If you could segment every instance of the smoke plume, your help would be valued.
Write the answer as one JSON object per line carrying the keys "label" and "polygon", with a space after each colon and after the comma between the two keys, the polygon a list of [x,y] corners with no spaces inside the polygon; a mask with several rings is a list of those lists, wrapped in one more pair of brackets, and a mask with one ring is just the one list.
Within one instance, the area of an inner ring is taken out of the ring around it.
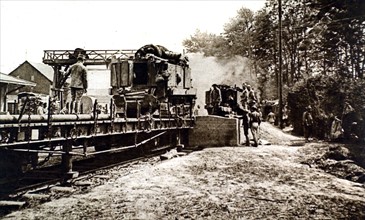
{"label": "smoke plume", "polygon": [[190,53],[192,54],[187,54],[189,58],[189,61],[191,69],[193,82],[193,87],[198,89],[197,96],[196,105],[200,105],[200,115],[207,115],[205,108],[204,110],[205,100],[205,91],[208,91],[214,83],[219,84],[225,84],[231,86],[235,86],[241,87],[243,82],[245,82],[253,86],[256,84],[256,78],[254,75],[253,71],[250,71],[249,59],[238,56],[228,59],[219,59],[215,57],[205,57],[200,53]]}

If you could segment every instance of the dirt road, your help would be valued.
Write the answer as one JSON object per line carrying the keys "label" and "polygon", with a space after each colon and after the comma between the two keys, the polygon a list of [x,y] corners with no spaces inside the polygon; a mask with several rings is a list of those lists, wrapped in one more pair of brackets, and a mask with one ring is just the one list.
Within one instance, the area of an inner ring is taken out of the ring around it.
{"label": "dirt road", "polygon": [[9,214],[5,219],[365,219],[365,189],[364,184],[339,178],[324,171],[308,161],[315,161],[313,151],[317,156],[325,154],[326,144],[308,144],[304,146],[288,146],[288,144],[299,139],[290,135],[283,133],[267,124],[262,124],[262,137],[273,144],[257,147],[259,148],[241,146],[233,147],[209,148],[180,157],[165,161],[155,161],[155,163],[138,163],[127,169],[121,168],[116,168],[110,171],[111,178],[100,186],[92,186],[82,191],[76,191],[65,197],[53,200],[31,208]]}

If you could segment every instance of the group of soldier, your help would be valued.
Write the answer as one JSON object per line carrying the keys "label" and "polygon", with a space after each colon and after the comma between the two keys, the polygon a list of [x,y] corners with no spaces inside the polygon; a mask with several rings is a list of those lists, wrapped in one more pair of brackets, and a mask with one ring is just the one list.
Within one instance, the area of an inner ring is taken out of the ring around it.
{"label": "group of soldier", "polygon": [[247,146],[251,145],[249,137],[249,130],[251,130],[251,132],[253,139],[253,146],[256,147],[258,146],[259,133],[262,115],[257,105],[258,102],[256,94],[253,88],[249,85],[244,83],[242,86],[242,91],[240,94],[240,102],[239,109],[242,109],[238,111],[242,117],[242,125],[245,137],[245,141]]}
{"label": "group of soldier", "polygon": [[324,112],[310,106],[307,106],[303,114],[302,118],[302,122],[305,140],[306,142],[310,142],[315,134],[316,138],[332,141],[357,141],[364,137],[364,130],[365,126],[362,118],[349,103],[350,102],[344,101],[342,115],[338,117],[332,113],[327,116]]}

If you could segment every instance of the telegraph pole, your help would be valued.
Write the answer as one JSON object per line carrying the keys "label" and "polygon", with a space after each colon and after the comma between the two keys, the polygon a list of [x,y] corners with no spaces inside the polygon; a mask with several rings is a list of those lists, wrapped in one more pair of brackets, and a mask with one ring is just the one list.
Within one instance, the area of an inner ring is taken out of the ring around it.
{"label": "telegraph pole", "polygon": [[279,127],[282,128],[283,128],[283,123],[282,119],[283,114],[282,109],[283,109],[282,96],[282,1],[280,0],[278,0],[278,7],[279,13],[278,11],[279,21],[278,19],[279,25],[278,23],[279,29],[279,65],[278,82],[279,104]]}

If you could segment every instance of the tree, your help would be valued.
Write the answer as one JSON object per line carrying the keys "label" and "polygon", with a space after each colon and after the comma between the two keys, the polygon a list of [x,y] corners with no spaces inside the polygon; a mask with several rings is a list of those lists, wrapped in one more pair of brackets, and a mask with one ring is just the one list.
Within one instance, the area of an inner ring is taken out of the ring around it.
{"label": "tree", "polygon": [[225,53],[224,50],[225,41],[222,36],[217,36],[217,35],[205,32],[201,32],[198,28],[194,34],[194,35],[190,36],[190,39],[187,39],[183,40],[183,46],[186,48],[187,52],[194,53],[204,53],[205,56],[224,56]]}
{"label": "tree", "polygon": [[[335,75],[353,78],[364,78],[365,60],[365,0],[345,0],[341,1],[325,0],[282,0],[283,23],[282,27],[282,68],[283,84],[285,88],[290,88],[301,80],[316,74],[327,75]],[[250,70],[255,75],[260,76],[261,87],[278,87],[274,83],[278,78],[278,0],[267,0],[266,6],[256,14],[245,8],[238,9],[236,16],[229,20],[224,26],[224,33],[218,36],[207,33],[203,33],[198,30],[190,39],[184,40],[184,45],[189,52],[201,52],[208,56],[213,56],[225,58],[237,55],[247,57]]]}
{"label": "tree", "polygon": [[312,47],[315,56],[312,57],[312,63],[316,65],[322,74],[335,74],[348,77],[363,78],[364,70],[364,55],[365,31],[364,33],[365,18],[364,14],[365,8],[365,2],[360,0],[331,1],[329,0],[307,0],[307,5],[311,13],[307,18],[306,23],[312,25],[307,27],[308,33],[315,47]]}
{"label": "tree", "polygon": [[237,15],[224,25],[224,33],[219,36],[198,30],[188,39],[183,40],[183,45],[187,50],[189,52],[203,52],[206,56],[229,57],[233,57],[237,55],[250,58],[253,56],[253,32],[252,30],[254,18],[254,13],[250,10],[246,8],[242,8],[237,11]]}
{"label": "tree", "polygon": [[254,13],[250,9],[242,8],[238,10],[236,17],[232,18],[229,23],[226,23],[224,27],[224,34],[226,39],[231,47],[230,51],[232,56],[239,55],[244,57],[251,58],[253,53],[253,49],[252,45],[253,39],[252,30],[254,18]]}

